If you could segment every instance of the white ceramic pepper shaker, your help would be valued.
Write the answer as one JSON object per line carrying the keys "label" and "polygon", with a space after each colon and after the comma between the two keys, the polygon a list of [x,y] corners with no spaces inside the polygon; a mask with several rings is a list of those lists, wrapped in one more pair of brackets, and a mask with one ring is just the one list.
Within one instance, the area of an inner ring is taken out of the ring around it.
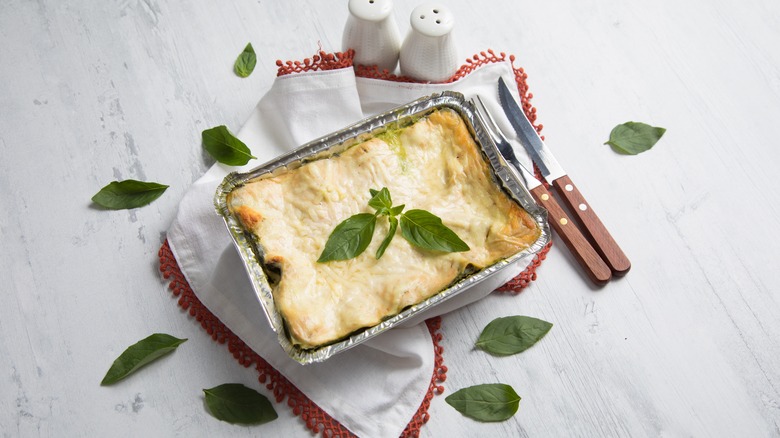
{"label": "white ceramic pepper shaker", "polygon": [[411,28],[402,45],[400,56],[400,66],[402,74],[419,80],[431,82],[442,82],[450,78],[458,69],[458,63],[457,52],[452,34],[454,23],[454,16],[448,9],[439,4],[423,4],[415,8],[410,17]]}
{"label": "white ceramic pepper shaker", "polygon": [[398,61],[401,44],[401,36],[396,22],[392,14],[393,10],[393,0],[349,0],[348,7],[350,14],[344,29],[342,43],[342,50],[355,49],[355,54],[353,60],[354,64],[367,65],[377,65],[380,70],[385,69],[392,73],[395,69]]}

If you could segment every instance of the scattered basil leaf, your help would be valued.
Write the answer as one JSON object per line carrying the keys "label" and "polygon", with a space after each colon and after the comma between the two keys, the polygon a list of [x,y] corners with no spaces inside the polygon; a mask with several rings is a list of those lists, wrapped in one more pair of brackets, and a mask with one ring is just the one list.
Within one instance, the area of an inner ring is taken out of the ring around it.
{"label": "scattered basil leaf", "polygon": [[117,382],[123,379],[143,366],[173,351],[188,339],[179,339],[167,334],[158,333],[150,336],[130,346],[115,360],[101,382],[101,385],[109,385]]}
{"label": "scattered basil leaf", "polygon": [[461,389],[445,398],[446,402],[462,414],[478,421],[491,422],[503,421],[511,417],[517,412],[521,398],[510,385],[503,384],[482,384]]}
{"label": "scattered basil leaf", "polygon": [[425,249],[449,252],[460,252],[470,250],[469,246],[457,236],[457,234],[443,224],[441,219],[433,214],[424,210],[414,209],[401,214],[400,217],[400,225],[402,236],[412,244]]}
{"label": "scattered basil leaf", "polygon": [[241,384],[223,384],[213,388],[203,389],[206,403],[212,415],[217,419],[231,423],[248,424],[262,424],[275,420],[278,415],[271,403],[266,397],[256,391]]}
{"label": "scattered basil leaf", "polygon": [[397,218],[393,216],[389,216],[390,226],[388,232],[385,238],[380,245],[376,253],[376,260],[380,259],[394,237],[396,233],[398,222]]}
{"label": "scattered basil leaf", "polygon": [[256,65],[256,55],[251,43],[248,43],[242,52],[237,58],[234,64],[234,72],[239,76],[243,78],[248,77],[253,71]]}
{"label": "scattered basil leaf", "polygon": [[250,159],[255,159],[250,150],[244,143],[233,135],[223,124],[222,125],[202,131],[202,136],[203,146],[209,154],[219,162],[225,164],[233,166],[239,166],[247,164]]}
{"label": "scattered basil leaf", "polygon": [[604,143],[610,145],[613,150],[621,154],[631,155],[635,155],[651,149],[664,134],[666,130],[665,128],[655,127],[639,122],[628,122],[615,126],[610,134],[610,139]]}
{"label": "scattered basil leaf", "polygon": [[385,209],[388,211],[392,208],[392,199],[389,190],[384,186],[380,191],[378,191],[371,189],[370,192],[372,196],[368,203],[369,206],[381,212]]}
{"label": "scattered basil leaf", "polygon": [[148,204],[160,197],[169,186],[153,182],[145,182],[130,179],[122,181],[114,181],[105,186],[91,198],[95,203],[109,209],[128,209],[140,207]]}
{"label": "scattered basil leaf", "polygon": [[361,254],[367,247],[372,239],[376,222],[376,215],[368,213],[361,213],[352,216],[337,225],[330,235],[328,240],[318,260],[317,261],[321,263],[331,261],[351,259]]}
{"label": "scattered basil leaf", "polygon": [[523,316],[510,316],[497,318],[489,323],[483,330],[476,343],[477,347],[490,353],[498,355],[510,355],[519,353],[531,347],[549,332],[553,325],[546,321],[531,317]]}
{"label": "scattered basil leaf", "polygon": [[405,207],[405,204],[403,204],[398,206],[390,208],[390,213],[392,216],[396,216],[400,214],[402,214],[401,213]]}

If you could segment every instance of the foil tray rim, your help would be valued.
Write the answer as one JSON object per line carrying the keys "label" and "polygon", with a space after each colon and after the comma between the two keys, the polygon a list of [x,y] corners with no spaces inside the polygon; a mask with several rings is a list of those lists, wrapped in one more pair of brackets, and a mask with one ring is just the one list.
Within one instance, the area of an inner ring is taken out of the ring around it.
{"label": "foil tray rim", "polygon": [[[217,188],[214,198],[215,209],[222,219],[247,271],[254,291],[272,330],[276,333],[281,348],[294,360],[304,365],[324,361],[334,355],[350,349],[381,333],[458,295],[479,283],[516,263],[528,262],[548,244],[551,238],[546,210],[537,205],[528,191],[511,170],[488,135],[473,106],[460,92],[444,91],[424,97],[377,115],[370,117],[314,140],[246,172],[233,172],[227,175]],[[403,119],[423,115],[439,108],[449,108],[455,110],[465,121],[481,150],[488,159],[495,180],[530,214],[541,230],[539,238],[526,249],[466,277],[429,298],[374,326],[353,334],[343,340],[315,349],[302,349],[292,344],[285,333],[284,322],[274,304],[272,290],[261,264],[262,251],[246,233],[238,220],[227,208],[227,195],[233,190],[251,180],[289,166],[302,164],[324,153],[377,131]]]}

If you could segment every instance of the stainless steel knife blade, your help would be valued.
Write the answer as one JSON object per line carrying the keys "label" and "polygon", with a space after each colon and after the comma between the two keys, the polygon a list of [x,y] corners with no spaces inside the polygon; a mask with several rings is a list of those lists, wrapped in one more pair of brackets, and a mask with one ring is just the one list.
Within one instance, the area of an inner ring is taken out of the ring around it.
{"label": "stainless steel knife blade", "polygon": [[499,98],[502,107],[507,114],[508,118],[520,140],[521,144],[531,146],[526,148],[539,169],[546,180],[551,181],[567,174],[552,154],[549,153],[534,127],[528,119],[522,109],[517,103],[511,93],[503,78],[499,78]]}

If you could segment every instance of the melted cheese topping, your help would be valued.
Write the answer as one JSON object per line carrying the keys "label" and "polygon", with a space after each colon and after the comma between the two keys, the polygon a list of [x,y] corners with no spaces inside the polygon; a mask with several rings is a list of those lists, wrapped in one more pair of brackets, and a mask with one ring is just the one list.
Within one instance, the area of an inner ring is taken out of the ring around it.
{"label": "melted cheese topping", "polygon": [[[250,182],[229,194],[228,206],[253,234],[265,251],[265,263],[281,270],[280,280],[273,287],[275,304],[285,320],[293,343],[308,348],[324,345],[338,340],[361,328],[373,326],[411,305],[419,303],[447,287],[470,267],[483,268],[526,248],[538,238],[540,231],[532,218],[513,201],[493,182],[488,166],[462,119],[451,110],[439,110],[404,129],[390,132],[352,147],[340,155],[312,162],[290,171]],[[367,204],[370,197],[368,190],[388,187],[395,205],[405,204],[408,209],[425,209],[440,217],[471,248],[468,252],[444,253],[420,249],[411,245],[398,233],[380,260],[375,259],[376,250],[389,229],[387,218],[379,217],[371,244],[365,252],[351,260],[320,263],[316,261],[335,226],[348,217],[361,212],[375,213]]]}

